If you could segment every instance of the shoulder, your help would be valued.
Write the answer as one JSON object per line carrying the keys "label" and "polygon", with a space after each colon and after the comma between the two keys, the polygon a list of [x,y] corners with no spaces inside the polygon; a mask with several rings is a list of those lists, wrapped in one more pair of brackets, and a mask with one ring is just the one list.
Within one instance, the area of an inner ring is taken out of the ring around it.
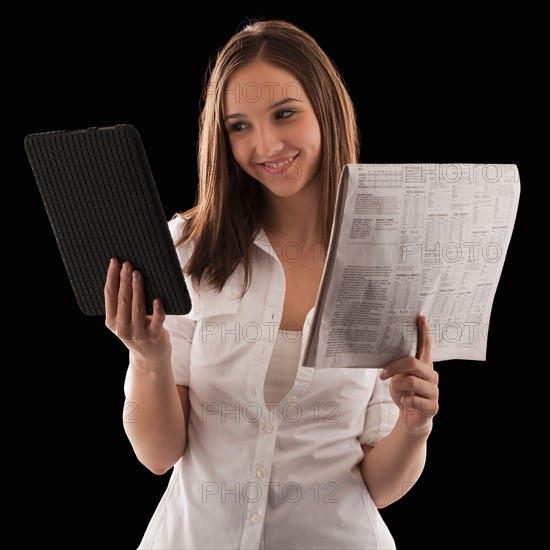
{"label": "shoulder", "polygon": [[169,229],[172,236],[173,241],[176,242],[179,240],[183,233],[184,228],[188,221],[189,221],[189,217],[176,213],[168,222]]}
{"label": "shoulder", "polygon": [[[190,218],[180,214],[175,214],[168,222],[168,227],[174,243],[176,245],[182,236],[186,225]],[[190,240],[176,246],[176,251],[182,267],[184,267],[190,258],[194,248],[194,242]]]}

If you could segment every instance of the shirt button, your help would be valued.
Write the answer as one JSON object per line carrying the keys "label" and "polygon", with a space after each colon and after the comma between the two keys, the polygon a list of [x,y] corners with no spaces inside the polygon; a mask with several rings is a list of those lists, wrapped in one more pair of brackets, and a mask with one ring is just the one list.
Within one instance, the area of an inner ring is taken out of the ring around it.
{"label": "shirt button", "polygon": [[256,513],[252,513],[250,517],[251,522],[255,524],[259,523],[261,519],[261,516],[258,514]]}
{"label": "shirt button", "polygon": [[194,308],[194,312],[198,314],[200,314],[202,311],[202,306],[199,304],[197,304]]}
{"label": "shirt button", "polygon": [[297,401],[297,397],[294,395],[290,395],[289,397],[288,395],[287,401],[290,402],[295,402]]}
{"label": "shirt button", "polygon": [[265,426],[265,431],[268,433],[272,433],[274,429],[274,427],[272,423],[267,423]]}
{"label": "shirt button", "polygon": [[259,467],[258,469],[257,467],[256,474],[258,478],[260,478],[264,477],[266,475],[266,471],[265,468],[261,467]]}

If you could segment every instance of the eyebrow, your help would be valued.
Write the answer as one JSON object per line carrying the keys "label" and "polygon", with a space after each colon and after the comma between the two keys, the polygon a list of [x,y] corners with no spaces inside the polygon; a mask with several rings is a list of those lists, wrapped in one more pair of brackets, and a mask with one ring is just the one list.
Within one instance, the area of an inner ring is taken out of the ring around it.
{"label": "eyebrow", "polygon": [[[284,105],[291,103],[302,103],[302,101],[294,98],[285,98],[281,100],[270,105],[268,109],[270,111],[274,110]],[[246,118],[246,115],[239,113],[235,113],[227,115],[223,118],[224,122],[230,119],[241,118]]]}

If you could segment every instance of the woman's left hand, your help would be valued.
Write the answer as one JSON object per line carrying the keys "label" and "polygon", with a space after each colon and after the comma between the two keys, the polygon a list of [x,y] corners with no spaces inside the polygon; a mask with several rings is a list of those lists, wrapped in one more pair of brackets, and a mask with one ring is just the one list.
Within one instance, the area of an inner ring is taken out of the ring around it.
{"label": "woman's left hand", "polygon": [[379,375],[383,380],[391,378],[391,396],[400,409],[400,414],[404,429],[408,432],[415,433],[423,432],[431,429],[432,421],[438,410],[438,374],[434,369],[431,357],[431,337],[426,317],[421,315],[418,319],[418,340],[416,357],[405,357],[387,364]]}

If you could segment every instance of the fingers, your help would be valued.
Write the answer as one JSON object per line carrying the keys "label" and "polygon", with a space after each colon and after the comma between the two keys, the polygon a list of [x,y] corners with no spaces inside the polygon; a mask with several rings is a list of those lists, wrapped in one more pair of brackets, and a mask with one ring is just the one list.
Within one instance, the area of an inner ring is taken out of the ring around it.
{"label": "fingers", "polygon": [[[137,335],[142,334],[147,320],[147,314],[145,300],[145,294],[143,286],[143,277],[141,273],[134,269],[132,276],[132,290],[133,294],[132,305],[132,323],[135,329]],[[150,319],[149,328],[152,338],[154,338],[161,333],[165,318],[165,312],[161,299],[155,299],[153,303],[153,313]]]}
{"label": "fingers", "polygon": [[391,383],[393,392],[401,396],[416,396],[418,397],[437,401],[439,396],[438,383],[438,373],[435,371],[431,371],[429,380],[427,380],[411,375],[402,374],[394,376]]}
{"label": "fingers", "polygon": [[416,357],[403,357],[387,364],[380,373],[380,378],[383,380],[401,374],[412,375],[422,380],[426,380],[431,383],[437,383],[437,373],[435,373],[432,358],[432,339],[429,328],[427,319],[425,315],[418,316],[418,333],[416,353]]}
{"label": "fingers", "polygon": [[422,315],[418,319],[417,326],[418,324],[418,330],[417,349],[416,358],[425,363],[430,364],[432,363],[431,356],[432,341],[428,323],[426,316]]}
{"label": "fingers", "polygon": [[425,422],[430,422],[439,410],[439,404],[437,399],[428,399],[413,395],[401,395],[400,400],[402,408],[403,421],[408,422],[413,420],[420,412],[420,423],[426,425]]}
{"label": "fingers", "polygon": [[137,336],[142,332],[145,325],[146,310],[143,286],[143,278],[140,272],[134,270],[131,275],[132,277],[132,291],[131,314],[131,321]]}
{"label": "fingers", "polygon": [[412,357],[405,357],[386,364],[380,373],[380,378],[383,380],[402,374],[408,375],[412,375],[424,380],[433,381],[435,372],[432,367],[417,359]]}
{"label": "fingers", "polygon": [[398,374],[405,373],[415,375],[422,379],[431,380],[433,377],[428,374],[427,369],[433,371],[433,363],[431,357],[431,353],[432,341],[428,323],[426,316],[420,315],[417,322],[418,326],[417,350],[416,357],[404,357],[395,361],[388,363],[380,373],[380,378],[384,380]]}
{"label": "fingers", "polygon": [[109,266],[104,290],[105,294],[105,306],[106,314],[105,323],[108,328],[117,334],[120,339],[128,342],[142,339],[147,331],[151,338],[160,337],[163,332],[163,326],[166,316],[164,307],[160,299],[155,299],[153,314],[148,317],[145,299],[143,276],[139,271],[135,270],[130,262],[124,262],[121,267],[118,259],[112,259]]}
{"label": "fingers", "polygon": [[106,326],[112,330],[116,330],[116,322],[118,298],[120,266],[117,259],[113,258],[110,262],[107,273],[106,283],[104,288],[106,319]]}
{"label": "fingers", "polygon": [[120,280],[117,305],[117,334],[121,339],[128,340],[135,338],[135,333],[136,327],[132,323],[132,307],[133,299],[132,276],[133,268],[130,262],[124,262],[120,274]]}
{"label": "fingers", "polygon": [[[109,264],[106,282],[104,289],[105,295],[105,308],[106,312],[105,321],[106,326],[124,340],[130,340],[135,338],[137,330],[144,324],[145,310],[143,293],[141,289],[141,276],[133,277],[134,270],[130,262],[124,262],[121,267],[119,260],[113,258]],[[143,311],[143,314],[135,315],[139,311]],[[134,283],[137,287],[134,292]],[[135,284],[133,279],[137,279]]]}
{"label": "fingers", "polygon": [[389,363],[380,371],[380,378],[383,380],[391,378],[391,391],[393,399],[400,407],[406,421],[409,417],[417,428],[419,417],[422,426],[427,425],[438,411],[438,402],[439,396],[438,381],[439,375],[434,369],[431,357],[431,348],[432,344],[427,319],[423,314],[418,319],[417,357],[405,357]]}

